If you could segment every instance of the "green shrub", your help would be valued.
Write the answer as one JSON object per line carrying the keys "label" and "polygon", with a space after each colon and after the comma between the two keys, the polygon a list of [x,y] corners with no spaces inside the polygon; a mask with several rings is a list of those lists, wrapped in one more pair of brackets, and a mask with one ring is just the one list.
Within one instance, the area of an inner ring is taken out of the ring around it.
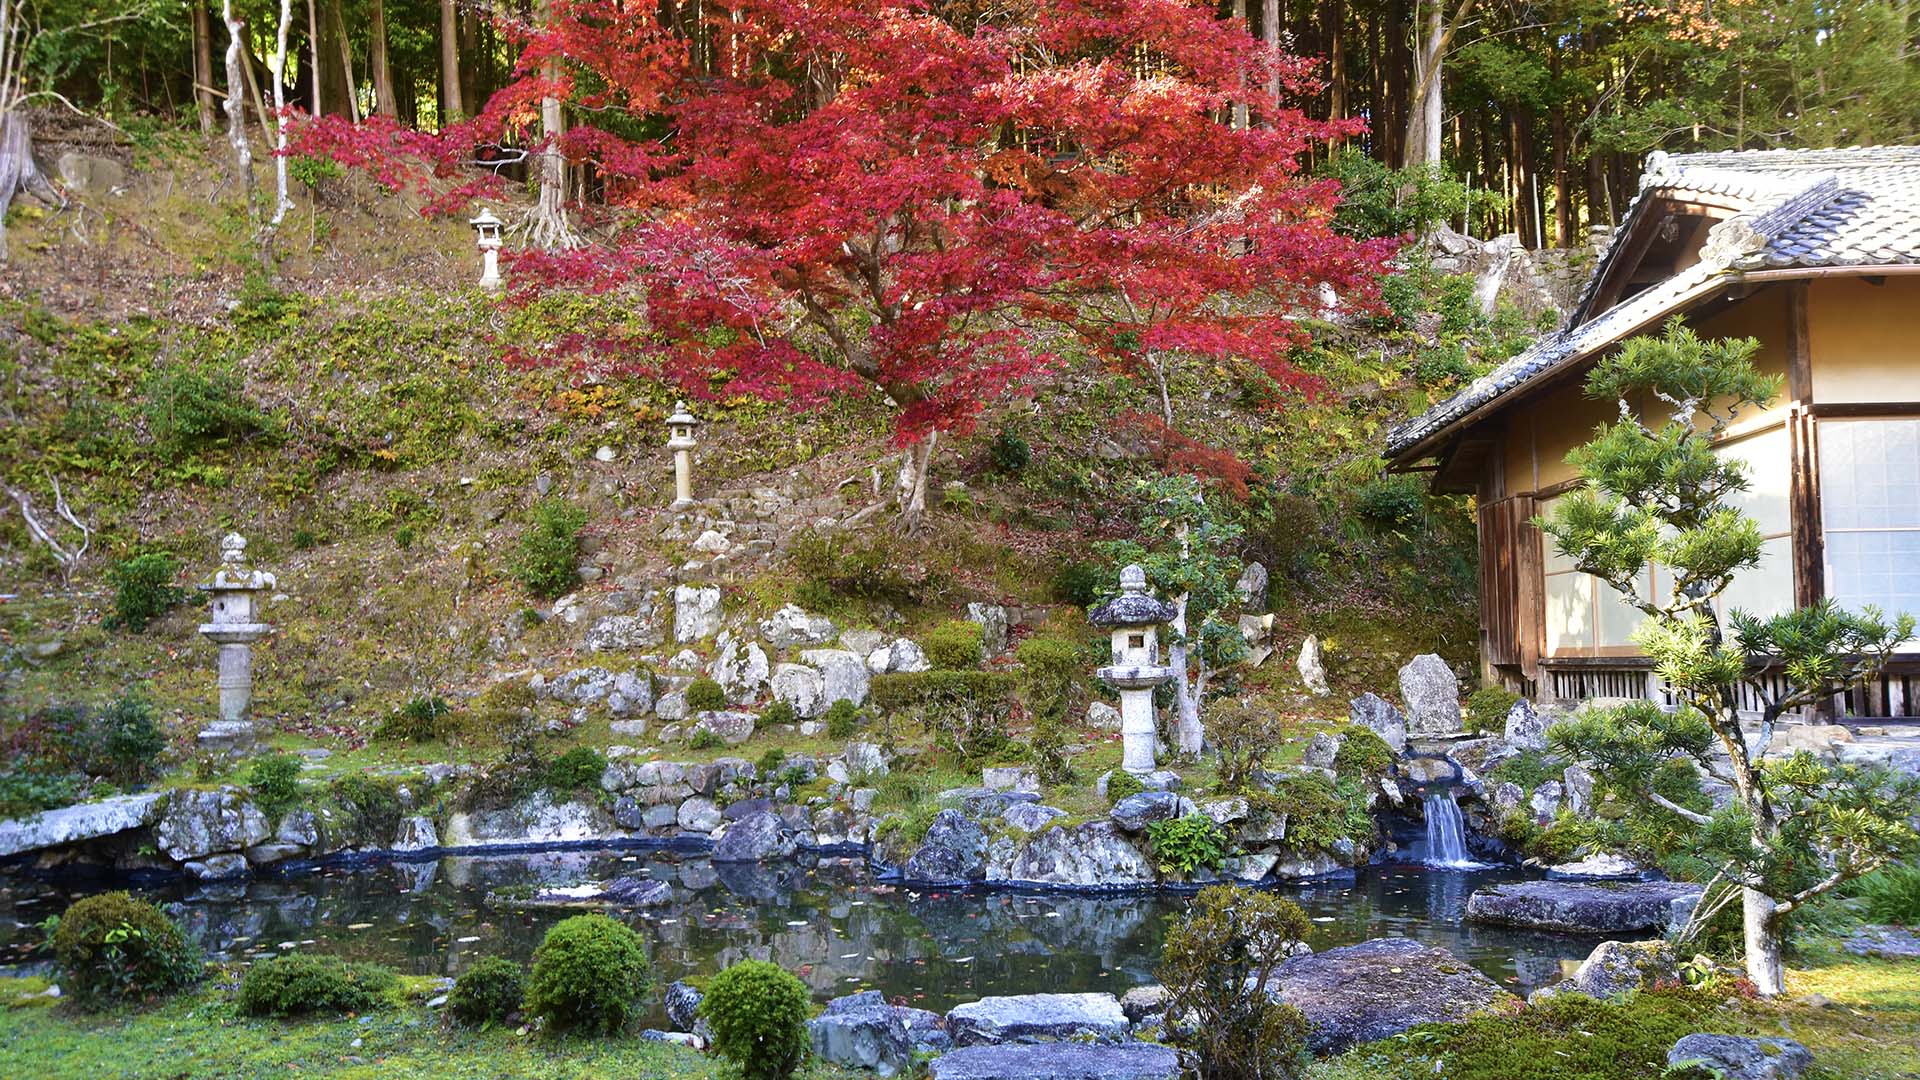
{"label": "green shrub", "polygon": [[1219,787],[1224,792],[1236,792],[1248,789],[1272,752],[1281,742],[1280,719],[1271,709],[1242,702],[1226,701],[1212,707],[1207,714],[1207,736],[1214,746]]}
{"label": "green shrub", "polygon": [[124,784],[144,783],[159,773],[159,759],[166,747],[166,739],[155,721],[151,705],[141,697],[129,695],[120,698],[103,711],[95,722],[97,749],[87,764],[88,772]]}
{"label": "green shrub", "polygon": [[480,959],[456,979],[447,1001],[448,1012],[458,1021],[471,1026],[483,1027],[506,1022],[520,1010],[525,995],[525,972],[520,964],[500,957],[488,956]]}
{"label": "green shrub", "polygon": [[826,733],[830,739],[845,741],[854,737],[863,718],[859,709],[849,700],[842,699],[834,702],[823,715]]}
{"label": "green shrub", "polygon": [[509,741],[523,734],[534,715],[537,700],[532,690],[524,682],[510,679],[492,683],[473,699],[469,710],[470,726],[476,732]]}
{"label": "green shrub", "polygon": [[1549,758],[1541,751],[1527,750],[1501,761],[1487,771],[1487,784],[1492,788],[1504,783],[1513,783],[1529,794],[1547,780],[1560,780],[1565,770],[1564,764]]}
{"label": "green shrub", "polygon": [[1550,864],[1572,862],[1583,849],[1593,846],[1600,840],[1600,827],[1596,822],[1574,815],[1570,810],[1562,809],[1551,822],[1543,826],[1536,822],[1530,811],[1522,807],[1513,811],[1501,822],[1500,835],[1503,840],[1526,856]]}
{"label": "green shrub", "polygon": [[632,929],[602,914],[573,916],[552,926],[535,952],[525,1000],[526,1012],[542,1020],[549,1030],[578,1030],[588,1034],[609,1034],[622,1030],[636,1011],[651,982],[651,969],[640,938]]}
{"label": "green shrub", "polygon": [[606,758],[597,749],[587,746],[577,746],[563,753],[548,766],[547,787],[556,792],[567,793],[598,790],[600,778],[607,768]]}
{"label": "green shrub", "polygon": [[198,950],[174,921],[154,905],[122,891],[94,895],[73,902],[60,917],[50,940],[64,991],[85,1005],[148,999],[198,981],[203,969]]}
{"label": "green shrub", "polygon": [[457,802],[461,809],[469,813],[506,808],[539,791],[546,785],[549,777],[549,759],[543,754],[538,735],[527,728],[517,733],[508,742],[505,752],[468,780],[461,790]]}
{"label": "green shrub", "polygon": [[1370,728],[1357,724],[1350,724],[1340,732],[1341,743],[1332,766],[1340,777],[1359,777],[1370,784],[1391,771],[1395,756],[1389,744]]}
{"label": "green shrub", "polygon": [[1020,641],[1015,653],[1020,666],[1019,685],[1022,703],[1030,716],[1063,721],[1069,716],[1085,684],[1087,666],[1083,651],[1078,643],[1064,638],[1037,636]]}
{"label": "green shrub", "polygon": [[727,704],[724,690],[714,679],[701,677],[693,680],[685,692],[686,702],[690,711],[694,712],[717,711],[725,709]]}
{"label": "green shrub", "polygon": [[1157,975],[1183,1016],[1168,1028],[1169,1040],[1194,1054],[1203,1080],[1293,1080],[1306,1075],[1308,1022],[1297,1008],[1274,1001],[1270,992],[1277,987],[1272,973],[1294,943],[1303,940],[1311,923],[1298,904],[1269,892],[1216,885],[1201,891],[1166,937]]}
{"label": "green shrub", "polygon": [[200,370],[183,364],[157,368],[143,383],[146,422],[156,441],[168,451],[175,454],[261,432],[267,427],[267,418],[244,399],[241,380],[231,373],[215,370]]}
{"label": "green shrub", "polygon": [[383,847],[391,843],[397,832],[403,813],[396,779],[358,774],[348,774],[335,779],[330,786],[330,797],[340,811],[339,823],[343,835],[352,838],[356,844]]}
{"label": "green shrub", "polygon": [[924,636],[922,647],[933,668],[947,670],[970,670],[978,667],[983,659],[984,647],[984,628],[981,624],[966,620],[951,620],[935,627]]}
{"label": "green shrub", "polygon": [[15,758],[0,768],[0,817],[20,817],[70,805],[81,799],[85,786],[85,778],[73,774],[41,771],[25,759]]}
{"label": "green shrub", "polygon": [[1202,868],[1213,869],[1230,853],[1227,836],[1212,819],[1203,814],[1189,814],[1184,816],[1151,822],[1147,828],[1150,848],[1162,873],[1177,873],[1187,876]]}
{"label": "green shrub", "polygon": [[712,979],[698,1009],[712,1030],[714,1049],[736,1065],[745,1080],[782,1080],[793,1075],[806,1058],[810,1045],[806,1022],[812,1010],[807,987],[781,966],[763,961],[746,960],[730,966]]}
{"label": "green shrub", "polygon": [[701,727],[694,730],[688,738],[687,744],[690,750],[702,751],[719,749],[725,746],[725,742],[719,733],[708,727]]}
{"label": "green shrub", "polygon": [[759,727],[765,728],[781,725],[791,725],[797,723],[799,718],[790,702],[782,700],[775,700],[762,710],[757,723]]}
{"label": "green shrub", "polygon": [[1124,770],[1117,769],[1107,774],[1106,797],[1111,806],[1130,796],[1146,790],[1142,781],[1135,775]]}
{"label": "green shrub", "polygon": [[917,673],[890,673],[872,678],[869,701],[881,712],[896,713],[920,725],[933,734],[936,744],[971,762],[1003,753],[1008,746],[1007,716],[1011,706],[1013,678],[1003,673],[940,670]]}
{"label": "green shrub", "polygon": [[1499,686],[1485,686],[1469,694],[1465,703],[1466,725],[1469,731],[1485,734],[1504,734],[1506,717],[1519,698],[1518,694]]}
{"label": "green shrub", "polygon": [[458,733],[460,726],[458,714],[446,700],[436,695],[424,695],[409,700],[381,721],[374,731],[374,739],[386,741],[402,741],[416,743],[443,741]]}
{"label": "green shrub", "polygon": [[1049,579],[1049,592],[1053,599],[1088,610],[1097,603],[1107,578],[1099,564],[1087,561],[1069,560],[1056,569]]}
{"label": "green shrub", "polygon": [[764,751],[756,763],[756,775],[761,778],[771,778],[783,772],[786,766],[786,754],[784,750],[778,747],[771,747]]}
{"label": "green shrub", "polygon": [[512,569],[513,576],[533,595],[552,598],[564,594],[578,584],[579,535],[588,520],[586,512],[556,499],[548,499],[535,506],[532,521],[522,533]]}
{"label": "green shrub", "polygon": [[257,806],[270,818],[277,818],[295,805],[299,799],[298,779],[302,765],[301,759],[294,754],[272,753],[256,758],[251,764],[248,774],[248,787]]}
{"label": "green shrub", "polygon": [[1002,429],[988,446],[988,455],[995,471],[1005,476],[1021,472],[1031,461],[1031,449],[1026,440],[1008,430]]}
{"label": "green shrub", "polygon": [[1374,823],[1367,810],[1365,794],[1355,782],[1343,779],[1336,784],[1317,774],[1289,778],[1277,784],[1274,793],[1254,793],[1249,795],[1250,809],[1272,816],[1285,814],[1287,819],[1285,843],[1293,850],[1302,852],[1332,850],[1343,840],[1362,841],[1372,838]]}
{"label": "green shrub", "polygon": [[347,961],[337,956],[293,953],[258,962],[244,974],[236,1003],[246,1015],[279,1017],[329,1013],[363,1013],[374,1009],[398,983],[394,971],[376,964]]}
{"label": "green shrub", "polygon": [[1920,867],[1912,864],[1895,864],[1883,867],[1853,882],[1851,891],[1862,900],[1865,915],[1873,922],[1920,927]]}
{"label": "green shrub", "polygon": [[187,592],[173,583],[180,569],[169,553],[153,551],[134,555],[115,564],[107,572],[114,589],[114,613],[111,623],[136,633],[142,632],[153,622],[184,601]]}
{"label": "green shrub", "polygon": [[912,560],[898,537],[805,530],[793,537],[788,547],[788,560],[801,578],[795,598],[811,611],[832,608],[840,597],[899,606],[918,606],[935,601],[945,590],[944,577],[925,560]]}

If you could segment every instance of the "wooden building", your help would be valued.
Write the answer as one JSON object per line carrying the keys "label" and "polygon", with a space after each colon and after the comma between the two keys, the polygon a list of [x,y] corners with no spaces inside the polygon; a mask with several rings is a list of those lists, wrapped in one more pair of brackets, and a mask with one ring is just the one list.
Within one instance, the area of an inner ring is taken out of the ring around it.
{"label": "wooden building", "polygon": [[[1630,635],[1641,618],[1610,587],[1574,570],[1530,522],[1577,483],[1565,455],[1611,416],[1614,405],[1585,397],[1581,382],[1594,360],[1633,335],[1658,333],[1667,319],[1679,315],[1705,337],[1756,337],[1761,370],[1782,375],[1784,392],[1763,414],[1742,416],[1719,444],[1748,463],[1753,486],[1742,501],[1767,536],[1762,565],[1736,579],[1722,603],[1765,614],[1822,598],[1920,614],[1920,147],[1651,155],[1639,190],[1566,327],[1389,434],[1386,455],[1395,471],[1430,471],[1434,491],[1476,496],[1480,545],[1482,658],[1487,677],[1546,700],[1661,696]],[[1883,678],[1831,705],[1839,715],[1920,715],[1920,641]]]}

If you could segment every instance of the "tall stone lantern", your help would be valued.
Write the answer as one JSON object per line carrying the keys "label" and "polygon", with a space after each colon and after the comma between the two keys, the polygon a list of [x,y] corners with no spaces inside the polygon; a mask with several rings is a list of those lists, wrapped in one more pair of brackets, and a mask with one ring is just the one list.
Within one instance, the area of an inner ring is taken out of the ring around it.
{"label": "tall stone lantern", "polygon": [[1160,663],[1157,630],[1176,616],[1173,606],[1148,594],[1145,571],[1138,565],[1129,565],[1120,572],[1121,595],[1094,609],[1088,616],[1090,624],[1112,628],[1112,663],[1095,671],[1098,678],[1120,692],[1124,771],[1138,775],[1154,771],[1156,736],[1153,699],[1154,689],[1172,679],[1173,669]]}
{"label": "tall stone lantern", "polygon": [[266,593],[277,585],[274,574],[248,567],[245,552],[247,541],[238,533],[230,533],[221,540],[221,567],[204,588],[209,595],[209,622],[200,625],[199,633],[219,646],[218,681],[221,722],[200,733],[202,745],[230,747],[251,742],[251,726],[248,717],[251,695],[251,644],[270,633],[273,628],[261,620]]}
{"label": "tall stone lantern", "polygon": [[674,453],[675,499],[670,508],[674,510],[683,510],[694,505],[691,474],[691,456],[696,444],[693,432],[700,422],[689,413],[684,401],[677,401],[674,413],[665,420],[669,433],[668,447]]}
{"label": "tall stone lantern", "polygon": [[502,283],[498,267],[498,253],[502,246],[501,229],[504,223],[493,214],[490,209],[483,208],[480,214],[468,222],[476,232],[477,246],[481,253],[483,262],[483,274],[479,281],[481,288],[498,289]]}

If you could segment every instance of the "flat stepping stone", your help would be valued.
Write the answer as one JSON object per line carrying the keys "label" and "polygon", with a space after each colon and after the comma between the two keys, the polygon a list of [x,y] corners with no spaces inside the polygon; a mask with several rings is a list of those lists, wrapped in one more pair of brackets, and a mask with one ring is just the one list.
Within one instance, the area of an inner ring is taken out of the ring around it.
{"label": "flat stepping stone", "polygon": [[953,1008],[947,1015],[947,1030],[957,1046],[1089,1039],[1111,1042],[1127,1039],[1131,1027],[1117,997],[1103,993],[1039,994],[989,997]]}
{"label": "flat stepping stone", "polygon": [[1127,1043],[1108,1045],[1073,1043],[1041,1043],[1020,1045],[973,1046],[955,1050],[933,1060],[929,1069],[930,1080],[1176,1080],[1181,1074],[1178,1054],[1169,1047],[1144,1043]]}
{"label": "flat stepping stone", "polygon": [[0,857],[51,847],[62,846],[116,834],[150,824],[158,817],[160,804],[167,798],[164,792],[120,796],[46,811],[27,817],[0,821]]}
{"label": "flat stepping stone", "polygon": [[1920,935],[1911,930],[1890,926],[1865,926],[1845,940],[1844,946],[1847,951],[1855,955],[1893,960],[1920,960]]}
{"label": "flat stepping stone", "polygon": [[1672,919],[1676,901],[1696,900],[1702,890],[1699,885],[1673,882],[1584,882],[1532,881],[1496,886],[1476,891],[1469,900],[1465,916],[1472,922],[1581,934],[1618,934],[1665,930]]}
{"label": "flat stepping stone", "polygon": [[1509,997],[1493,980],[1446,950],[1405,938],[1382,938],[1282,961],[1269,985],[1272,998],[1300,1009],[1311,1023],[1309,1046],[1318,1054],[1337,1053],[1353,1045],[1386,1038],[1421,1024],[1458,1021]]}

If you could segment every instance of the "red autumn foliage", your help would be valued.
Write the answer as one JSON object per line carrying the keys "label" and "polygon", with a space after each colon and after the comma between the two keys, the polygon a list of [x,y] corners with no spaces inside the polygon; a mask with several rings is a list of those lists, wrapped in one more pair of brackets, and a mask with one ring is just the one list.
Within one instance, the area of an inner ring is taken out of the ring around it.
{"label": "red autumn foliage", "polygon": [[[965,431],[996,398],[1030,390],[1070,340],[1126,366],[1178,357],[1236,357],[1256,363],[1284,388],[1305,382],[1286,358],[1305,336],[1294,316],[1320,308],[1324,289],[1366,303],[1391,245],[1342,237],[1329,228],[1338,187],[1301,174],[1305,152],[1358,129],[1356,121],[1315,122],[1285,100],[1314,90],[1311,61],[1275,53],[1195,0],[1037,0],[985,7],[906,0],[736,0],[691,22],[690,9],[613,0],[552,0],[545,25],[515,28],[524,46],[515,78],[477,117],[433,137],[372,120],[356,127],[332,117],[306,126],[293,152],[326,154],[428,195],[432,209],[447,210],[493,181],[467,181],[476,146],[530,145],[543,94],[567,98],[575,124],[557,142],[570,161],[590,165],[611,209],[604,242],[575,250],[519,253],[507,263],[517,291],[574,288],[644,304],[649,333],[618,344],[625,367],[666,377],[697,398],[742,392],[809,403],[840,393],[883,391],[897,406],[896,440],[904,446],[937,431]],[[1232,487],[1246,478],[1165,431],[1158,438]],[[1282,99],[1266,96],[1269,75],[1277,76]],[[1239,105],[1253,123],[1228,123]],[[541,73],[557,57],[559,81]]]}
{"label": "red autumn foliage", "polygon": [[1166,423],[1162,417],[1129,409],[1116,417],[1116,426],[1122,430],[1130,430],[1144,442],[1150,459],[1165,473],[1190,475],[1213,486],[1238,501],[1245,501],[1250,495],[1248,483],[1253,477],[1252,468],[1230,451],[1210,446],[1184,435]]}

